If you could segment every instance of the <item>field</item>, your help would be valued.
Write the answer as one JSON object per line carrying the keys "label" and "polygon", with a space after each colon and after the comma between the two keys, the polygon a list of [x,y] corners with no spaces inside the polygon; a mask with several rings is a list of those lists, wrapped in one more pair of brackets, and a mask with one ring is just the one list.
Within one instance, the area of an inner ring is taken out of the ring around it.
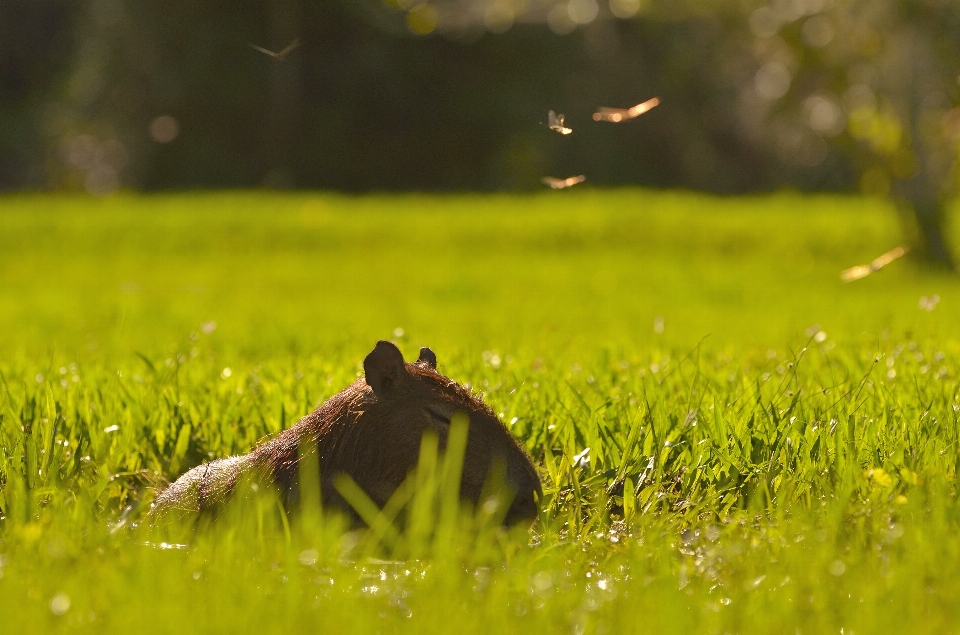
{"label": "field", "polygon": [[[934,633],[960,632],[960,504],[957,499],[960,431],[960,283],[904,258],[856,283],[841,283],[840,270],[872,259],[903,241],[902,223],[889,204],[868,198],[787,194],[719,199],[690,193],[584,189],[535,195],[345,196],[322,193],[205,193],[95,198],[25,195],[0,198],[0,628],[3,632],[180,633],[205,632]],[[425,344],[437,352],[441,372],[481,392],[535,459],[546,490],[542,516],[531,531],[500,532],[476,512],[451,504],[448,456],[414,499],[438,510],[435,525],[397,526],[382,514],[371,531],[349,531],[342,520],[322,510],[287,519],[266,491],[203,528],[152,527],[145,514],[154,490],[205,459],[247,452],[258,440],[288,426],[359,376],[362,359],[378,339],[393,339],[409,359]]]}

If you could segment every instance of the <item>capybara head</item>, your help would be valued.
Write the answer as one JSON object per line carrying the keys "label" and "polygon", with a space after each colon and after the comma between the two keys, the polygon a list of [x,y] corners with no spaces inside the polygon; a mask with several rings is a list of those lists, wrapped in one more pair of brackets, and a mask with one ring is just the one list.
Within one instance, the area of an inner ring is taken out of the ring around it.
{"label": "capybara head", "polygon": [[422,348],[417,362],[406,364],[397,346],[381,340],[364,361],[366,391],[362,403],[363,412],[357,417],[351,436],[351,449],[360,458],[354,478],[377,502],[383,504],[417,463],[422,435],[429,430],[436,433],[443,448],[454,414],[461,413],[470,418],[461,485],[461,497],[476,504],[491,472],[497,469],[514,497],[505,519],[508,524],[537,517],[537,502],[542,494],[540,480],[528,456],[519,446],[493,411],[465,388],[437,372],[437,358],[429,348]]}

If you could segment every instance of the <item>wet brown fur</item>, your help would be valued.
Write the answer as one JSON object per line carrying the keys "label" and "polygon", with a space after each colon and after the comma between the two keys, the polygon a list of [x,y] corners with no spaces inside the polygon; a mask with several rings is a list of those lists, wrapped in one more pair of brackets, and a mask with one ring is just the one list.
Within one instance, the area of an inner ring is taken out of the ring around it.
{"label": "wet brown fur", "polygon": [[462,497],[476,504],[493,465],[499,462],[505,470],[505,481],[516,495],[505,520],[509,523],[535,518],[541,484],[529,457],[517,444],[493,411],[467,389],[437,372],[433,352],[423,348],[417,363],[406,363],[394,345],[381,341],[365,360],[366,374],[288,429],[246,455],[217,460],[193,468],[164,490],[154,502],[154,514],[175,510],[198,512],[213,507],[228,496],[241,476],[274,483],[284,496],[289,509],[297,506],[299,497],[298,478],[300,453],[315,448],[319,458],[322,501],[349,511],[332,484],[337,474],[346,473],[381,507],[417,463],[422,434],[429,428],[437,432],[442,447],[446,440],[446,420],[456,412],[469,414],[470,422],[461,489]]}

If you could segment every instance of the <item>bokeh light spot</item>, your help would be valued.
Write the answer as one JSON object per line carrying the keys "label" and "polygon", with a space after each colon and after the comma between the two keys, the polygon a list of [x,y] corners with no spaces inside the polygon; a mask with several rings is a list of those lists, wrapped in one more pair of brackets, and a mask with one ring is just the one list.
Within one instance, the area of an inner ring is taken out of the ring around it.
{"label": "bokeh light spot", "polygon": [[638,13],[641,7],[640,0],[610,0],[609,3],[610,10],[613,15],[618,18],[625,19],[631,18]]}
{"label": "bokeh light spot", "polygon": [[429,4],[425,3],[414,7],[407,13],[407,24],[411,32],[418,35],[425,35],[430,33],[436,29],[438,22],[438,13],[435,7]]}
{"label": "bokeh light spot", "polygon": [[50,600],[49,605],[51,612],[58,616],[66,613],[70,609],[71,601],[68,595],[64,593],[59,593]]}
{"label": "bokeh light spot", "polygon": [[162,115],[155,118],[150,122],[149,129],[150,138],[159,143],[169,143],[176,139],[179,134],[179,123],[175,118],[169,115]]}
{"label": "bokeh light spot", "polygon": [[561,2],[553,6],[548,13],[547,18],[547,22],[550,29],[553,33],[560,35],[565,35],[570,33],[576,28],[577,24],[571,19],[567,4]]}
{"label": "bokeh light spot", "polygon": [[579,25],[589,24],[595,20],[599,12],[599,7],[596,0],[570,0],[567,6],[568,13],[572,21]]}
{"label": "bokeh light spot", "polygon": [[809,18],[804,24],[802,30],[802,34],[805,42],[810,46],[816,48],[822,48],[829,44],[834,35],[834,29],[829,19],[821,15]]}
{"label": "bokeh light spot", "polygon": [[822,95],[815,95],[806,99],[804,103],[804,109],[806,120],[811,129],[819,133],[829,136],[834,136],[840,133],[845,125],[844,117],[840,107],[834,100]]}
{"label": "bokeh light spot", "polygon": [[84,186],[86,191],[91,194],[97,196],[105,196],[115,191],[119,186],[119,178],[116,170],[109,165],[99,164],[88,172],[84,180]]}
{"label": "bokeh light spot", "polygon": [[867,84],[854,84],[848,88],[843,97],[844,106],[848,112],[864,109],[870,111],[876,110],[877,104],[877,99],[872,89]]}
{"label": "bokeh light spot", "polygon": [[784,96],[789,89],[791,81],[791,76],[789,70],[781,63],[774,60],[763,65],[756,74],[754,84],[757,95],[768,101],[774,101]]}
{"label": "bokeh light spot", "polygon": [[771,37],[777,34],[781,25],[779,19],[774,11],[769,7],[760,7],[751,13],[749,23],[751,31],[756,37],[763,38]]}
{"label": "bokeh light spot", "polygon": [[496,3],[487,7],[484,13],[484,25],[490,32],[497,33],[504,33],[512,27],[515,17],[513,10],[511,8],[500,3]]}
{"label": "bokeh light spot", "polygon": [[82,169],[90,169],[94,164],[96,159],[97,145],[97,141],[93,136],[85,134],[80,134],[69,141],[65,149],[65,154],[68,161],[75,166]]}

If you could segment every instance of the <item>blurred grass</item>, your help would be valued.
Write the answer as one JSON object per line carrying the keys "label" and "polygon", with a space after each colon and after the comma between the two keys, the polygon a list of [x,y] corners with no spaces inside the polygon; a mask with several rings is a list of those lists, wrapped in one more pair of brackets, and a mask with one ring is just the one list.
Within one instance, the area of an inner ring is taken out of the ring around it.
{"label": "blurred grass", "polygon": [[[903,240],[893,209],[870,199],[787,194],[725,199],[673,192],[583,190],[528,196],[370,196],[234,193],[88,198],[10,196],[0,204],[0,510],[0,614],[11,631],[204,632],[226,630],[434,631],[711,632],[950,632],[957,629],[958,549],[958,283],[903,259],[853,285],[839,282],[840,269],[867,262]],[[545,483],[544,515],[532,537],[504,536],[448,514],[439,541],[416,559],[346,529],[337,519],[286,524],[269,496],[199,533],[153,534],[141,519],[152,489],[205,459],[248,451],[257,440],[286,427],[356,377],[363,356],[379,338],[394,338],[409,357],[424,343],[435,349],[443,372],[480,390],[536,458]],[[918,308],[919,297],[936,293],[942,299],[931,313]],[[574,463],[587,447],[589,462]]]}
{"label": "blurred grass", "polygon": [[597,339],[640,346],[654,342],[653,318],[664,316],[668,340],[690,342],[706,335],[723,342],[775,347],[817,321],[831,334],[850,335],[893,328],[902,331],[942,319],[913,312],[919,295],[940,291],[947,306],[952,288],[902,262],[856,285],[842,285],[838,270],[871,259],[902,241],[898,219],[884,204],[859,198],[782,196],[720,199],[682,193],[574,191],[558,196],[404,196],[355,198],[331,195],[209,194],[93,199],[24,196],[5,198],[0,223],[0,329],[10,334],[0,345],[38,349],[161,350],[208,320],[216,320],[221,334],[252,355],[293,347],[309,350],[351,344],[361,353],[370,339],[404,327],[409,339],[454,351],[507,343],[548,352],[560,341],[594,346]]}

